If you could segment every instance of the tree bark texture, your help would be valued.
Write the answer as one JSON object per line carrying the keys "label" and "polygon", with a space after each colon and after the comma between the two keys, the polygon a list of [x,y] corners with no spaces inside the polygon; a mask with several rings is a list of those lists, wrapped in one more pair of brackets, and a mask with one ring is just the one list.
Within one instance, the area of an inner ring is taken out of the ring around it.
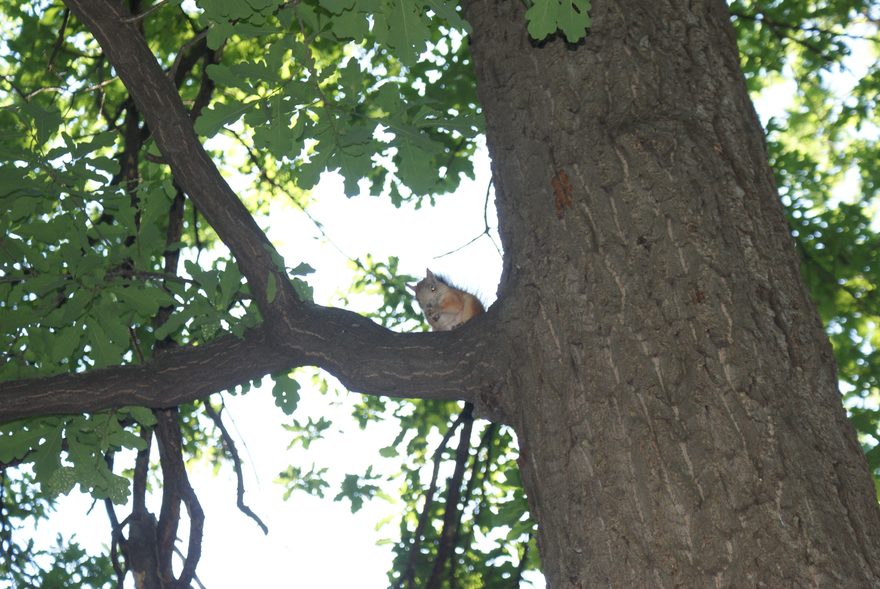
{"label": "tree bark texture", "polygon": [[558,38],[537,45],[527,38],[522,2],[477,0],[465,3],[480,98],[486,118],[501,233],[506,255],[498,305],[499,343],[509,361],[500,405],[520,437],[524,483],[540,528],[539,544],[550,587],[867,587],[880,585],[880,517],[865,461],[841,405],[830,346],[800,278],[797,259],[769,168],[762,132],[745,87],[725,3],[640,0],[594,1],[594,26],[583,43],[571,47]]}

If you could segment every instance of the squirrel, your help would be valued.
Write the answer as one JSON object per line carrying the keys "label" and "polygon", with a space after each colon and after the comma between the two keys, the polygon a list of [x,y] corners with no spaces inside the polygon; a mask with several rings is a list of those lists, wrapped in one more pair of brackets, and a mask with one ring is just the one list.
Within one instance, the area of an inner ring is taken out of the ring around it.
{"label": "squirrel", "polygon": [[484,307],[476,296],[451,285],[442,277],[435,275],[428,268],[426,276],[415,285],[406,284],[414,292],[417,300],[433,330],[438,331],[447,331],[455,329],[475,316],[484,312]]}

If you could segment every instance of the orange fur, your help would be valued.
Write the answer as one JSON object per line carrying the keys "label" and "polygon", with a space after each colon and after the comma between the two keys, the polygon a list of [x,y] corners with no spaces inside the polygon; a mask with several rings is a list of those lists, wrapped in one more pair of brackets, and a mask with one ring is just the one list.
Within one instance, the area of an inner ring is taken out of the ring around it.
{"label": "orange fur", "polygon": [[425,278],[415,285],[407,285],[415,294],[417,300],[433,330],[438,331],[446,331],[454,329],[484,311],[483,305],[474,295],[450,285],[442,278],[435,275],[428,269]]}

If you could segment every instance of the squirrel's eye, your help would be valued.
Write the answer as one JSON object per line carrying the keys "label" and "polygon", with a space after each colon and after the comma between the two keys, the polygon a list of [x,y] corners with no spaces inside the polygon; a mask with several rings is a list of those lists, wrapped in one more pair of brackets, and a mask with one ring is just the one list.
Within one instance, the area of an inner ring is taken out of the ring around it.
{"label": "squirrel's eye", "polygon": [[435,292],[436,291],[436,287],[434,286],[432,286],[431,289],[432,292]]}

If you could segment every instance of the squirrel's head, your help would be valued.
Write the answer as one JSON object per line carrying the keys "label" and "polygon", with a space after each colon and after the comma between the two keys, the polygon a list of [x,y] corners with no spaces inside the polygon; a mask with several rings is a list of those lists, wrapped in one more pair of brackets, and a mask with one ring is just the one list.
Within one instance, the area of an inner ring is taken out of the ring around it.
{"label": "squirrel's head", "polygon": [[430,269],[426,269],[426,277],[414,285],[410,284],[405,285],[412,290],[421,304],[423,299],[431,298],[432,294],[448,286],[442,278],[435,275]]}

